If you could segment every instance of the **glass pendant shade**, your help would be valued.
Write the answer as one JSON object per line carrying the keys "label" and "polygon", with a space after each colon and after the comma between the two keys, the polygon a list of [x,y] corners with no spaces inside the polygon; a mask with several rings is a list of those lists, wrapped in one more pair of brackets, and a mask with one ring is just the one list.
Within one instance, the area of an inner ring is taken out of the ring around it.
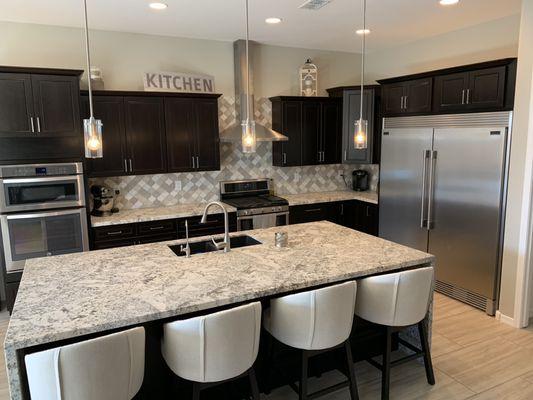
{"label": "glass pendant shade", "polygon": [[355,149],[367,149],[368,133],[368,121],[361,118],[355,122],[354,145]]}
{"label": "glass pendant shade", "polygon": [[251,121],[247,119],[247,120],[242,121],[242,149],[243,153],[252,153],[256,152],[256,146],[257,142],[255,125],[255,121]]}
{"label": "glass pendant shade", "polygon": [[101,121],[92,117],[88,119],[84,119],[84,132],[85,154],[85,158],[103,158],[102,133],[102,129],[103,125]]}

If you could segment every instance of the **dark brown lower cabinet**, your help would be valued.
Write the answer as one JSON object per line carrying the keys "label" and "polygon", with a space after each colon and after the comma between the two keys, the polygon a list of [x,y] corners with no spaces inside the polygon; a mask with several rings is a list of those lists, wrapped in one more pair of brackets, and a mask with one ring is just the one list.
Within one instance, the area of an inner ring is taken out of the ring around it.
{"label": "dark brown lower cabinet", "polygon": [[[91,235],[92,241],[91,250],[103,249],[128,246],[138,244],[154,243],[185,238],[185,221],[188,220],[189,232],[189,238],[213,235],[224,233],[224,214],[213,214],[208,216],[207,224],[200,224],[201,217],[197,216],[184,218],[145,222],[140,223],[116,225],[91,228]],[[229,227],[231,232],[237,231],[236,213],[229,213]]]}
{"label": "dark brown lower cabinet", "polygon": [[370,234],[378,236],[378,205],[355,200],[351,201],[347,201],[291,206],[289,216],[290,224],[313,222],[325,220]]}

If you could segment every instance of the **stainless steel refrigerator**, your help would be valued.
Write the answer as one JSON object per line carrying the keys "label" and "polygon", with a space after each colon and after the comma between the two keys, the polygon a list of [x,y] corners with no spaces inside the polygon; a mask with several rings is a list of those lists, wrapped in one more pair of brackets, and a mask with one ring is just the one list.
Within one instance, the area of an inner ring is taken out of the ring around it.
{"label": "stainless steel refrigerator", "polygon": [[498,302],[507,176],[508,142],[512,116],[510,112],[384,118],[380,178],[380,216],[379,233],[383,238],[431,253],[436,256],[436,290],[494,315]]}

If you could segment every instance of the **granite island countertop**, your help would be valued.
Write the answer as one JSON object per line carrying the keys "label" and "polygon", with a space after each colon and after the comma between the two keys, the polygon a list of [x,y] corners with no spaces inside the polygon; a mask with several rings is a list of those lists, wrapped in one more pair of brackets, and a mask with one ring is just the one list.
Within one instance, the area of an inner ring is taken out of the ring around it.
{"label": "granite island countertop", "polygon": [[118,248],[28,260],[25,269],[4,343],[12,398],[20,399],[18,351],[29,347],[130,326],[221,306],[364,276],[434,263],[434,256],[325,221],[282,227],[289,235],[289,247],[282,249],[274,247],[274,232],[279,231],[279,227],[245,232],[263,244],[231,250],[229,253],[217,252],[194,255],[190,258],[178,257],[169,249],[168,244],[183,243],[183,240]]}

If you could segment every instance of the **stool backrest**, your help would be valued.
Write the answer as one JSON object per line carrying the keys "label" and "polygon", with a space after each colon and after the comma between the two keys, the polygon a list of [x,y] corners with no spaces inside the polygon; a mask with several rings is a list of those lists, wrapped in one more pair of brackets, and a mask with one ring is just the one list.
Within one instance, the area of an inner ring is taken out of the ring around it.
{"label": "stool backrest", "polygon": [[366,278],[358,281],[358,294],[356,304],[356,314],[360,317],[371,322],[383,325],[396,327],[413,325],[421,321],[427,313],[433,284],[434,271],[432,267],[418,269]]}
{"label": "stool backrest", "polygon": [[139,390],[143,382],[145,353],[145,333],[144,328],[135,328],[129,330],[69,345],[27,355],[25,359],[31,399],[34,400],[131,400]]}
{"label": "stool backrest", "polygon": [[164,334],[162,342],[162,352],[167,364],[177,376],[196,382],[217,382],[236,377],[250,369],[255,361],[258,353],[261,323],[261,305],[258,301],[250,304],[219,312],[186,320],[172,322],[164,325]]}
{"label": "stool backrest", "polygon": [[348,339],[352,329],[357,285],[355,281],[345,283],[311,291],[299,293],[271,300],[270,327],[272,334],[280,341],[292,347],[309,350],[318,350],[330,348],[341,344]]}

